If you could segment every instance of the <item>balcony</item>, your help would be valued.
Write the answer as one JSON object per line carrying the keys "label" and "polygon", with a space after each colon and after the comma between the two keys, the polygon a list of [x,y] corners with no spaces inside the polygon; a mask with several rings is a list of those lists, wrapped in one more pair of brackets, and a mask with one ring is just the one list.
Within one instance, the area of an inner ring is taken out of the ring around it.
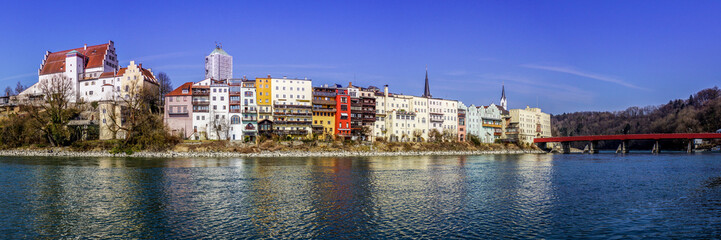
{"label": "balcony", "polygon": [[439,122],[441,123],[445,121],[442,119],[435,118],[431,118],[430,121],[433,122]]}
{"label": "balcony", "polygon": [[335,106],[336,105],[336,101],[330,100],[321,100],[315,99],[311,102],[313,102],[313,104],[324,105],[331,105]]}
{"label": "balcony", "polygon": [[194,90],[192,93],[193,96],[209,96],[210,91],[200,91]]}
{"label": "balcony", "polygon": [[259,113],[264,114],[268,114],[272,113],[271,110],[262,109],[262,108],[258,110]]}
{"label": "balcony", "polygon": [[503,134],[500,132],[494,132],[494,136],[500,136]]}
{"label": "balcony", "polygon": [[234,96],[238,96],[242,93],[241,92],[237,91],[231,91],[230,90],[229,95]]}
{"label": "balcony", "polygon": [[241,101],[237,100],[230,100],[229,103],[231,105],[237,105],[241,104]]}
{"label": "balcony", "polygon": [[242,117],[242,121],[244,122],[249,121],[257,121],[257,118],[253,116],[244,117],[246,116]]}
{"label": "balcony", "polygon": [[318,96],[331,97],[335,97],[336,95],[336,93],[334,92],[327,92],[315,91],[311,94],[314,96]]}
{"label": "balcony", "polygon": [[240,109],[230,109],[229,112],[232,113],[240,113],[241,112]]}
{"label": "balcony", "polygon": [[503,127],[499,124],[489,124],[483,123],[482,126],[485,127],[497,128],[501,128]]}
{"label": "balcony", "polygon": [[245,109],[244,108],[243,113],[252,113],[254,114],[258,112],[256,109]]}
{"label": "balcony", "polygon": [[273,133],[277,135],[307,135],[307,130],[273,130]]}
{"label": "balcony", "polygon": [[312,113],[306,113],[288,112],[274,112],[273,115],[280,116],[312,116]]}
{"label": "balcony", "polygon": [[283,120],[277,120],[272,123],[275,125],[311,125],[311,121],[310,120],[304,121],[299,121],[287,120],[289,121]]}
{"label": "balcony", "polygon": [[201,113],[205,113],[209,112],[209,109],[194,109],[193,112]]}
{"label": "balcony", "polygon": [[274,105],[274,108],[279,109],[310,109],[313,107],[310,105]]}
{"label": "balcony", "polygon": [[192,105],[209,105],[210,101],[197,101],[193,100],[192,103]]}
{"label": "balcony", "polygon": [[332,108],[313,108],[312,112],[318,112],[335,113],[336,111],[336,109]]}
{"label": "balcony", "polygon": [[188,115],[188,112],[169,112],[168,115],[173,117],[177,117],[186,116]]}

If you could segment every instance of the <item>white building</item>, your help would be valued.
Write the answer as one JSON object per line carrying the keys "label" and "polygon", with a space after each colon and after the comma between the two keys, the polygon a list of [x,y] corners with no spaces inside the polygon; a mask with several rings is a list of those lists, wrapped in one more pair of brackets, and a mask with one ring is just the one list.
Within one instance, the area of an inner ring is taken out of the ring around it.
{"label": "white building", "polygon": [[551,137],[550,115],[542,112],[540,108],[531,108],[527,106],[525,109],[510,109],[509,112],[510,118],[508,126],[506,129],[506,136],[510,139],[525,143],[533,143],[533,138]]}
{"label": "white building", "polygon": [[290,79],[285,77],[281,79],[272,78],[271,101],[273,104],[273,128],[280,135],[290,136],[296,138],[301,138],[305,136],[309,136],[312,132],[312,81],[309,79]]}
{"label": "white building", "polygon": [[223,50],[221,46],[217,46],[205,59],[205,78],[207,79],[224,80],[231,79],[233,75],[233,60],[231,56]]}
{"label": "white building", "polygon": [[[39,78],[38,82],[19,94],[20,99],[24,99],[30,96],[43,94],[40,85],[53,80],[66,79],[70,82],[72,95],[71,102],[75,102],[82,97],[96,99],[95,94],[103,95],[103,89],[98,81],[88,81],[88,88],[84,93],[92,92],[92,94],[84,95],[81,91],[80,86],[83,81],[91,79],[98,80],[104,73],[112,73],[113,76],[119,69],[118,62],[113,42],[110,41],[105,44],[90,46],[85,45],[79,48],[56,52],[46,52],[42,63],[38,72]],[[107,74],[104,77],[110,76]]]}
{"label": "white building", "polygon": [[209,111],[209,119],[208,123],[210,128],[208,131],[208,138],[215,140],[224,140],[230,138],[229,101],[229,86],[226,80],[211,80],[209,95],[210,100]]}

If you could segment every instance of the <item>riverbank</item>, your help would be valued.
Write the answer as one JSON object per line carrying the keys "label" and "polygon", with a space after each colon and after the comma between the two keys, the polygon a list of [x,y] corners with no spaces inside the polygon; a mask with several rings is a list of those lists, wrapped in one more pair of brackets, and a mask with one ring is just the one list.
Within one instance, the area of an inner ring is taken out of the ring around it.
{"label": "riverbank", "polygon": [[368,142],[335,141],[331,142],[309,141],[268,141],[258,144],[244,143],[229,141],[185,141],[175,145],[171,148],[155,150],[147,149],[116,149],[117,142],[107,141],[87,141],[67,147],[53,147],[37,146],[0,150],[0,156],[52,156],[75,157],[129,157],[152,158],[185,158],[208,157],[216,158],[233,157],[343,157],[407,156],[450,155],[512,154],[540,154],[545,152],[531,145],[502,144],[473,144],[466,142]]}
{"label": "riverbank", "polygon": [[63,157],[122,157],[145,158],[231,158],[242,157],[265,158],[288,157],[367,157],[390,156],[438,156],[461,155],[513,154],[545,154],[546,152],[539,150],[500,150],[478,151],[414,151],[392,152],[385,152],[359,151],[355,152],[347,151],[323,152],[291,151],[250,153],[230,152],[178,152],[174,151],[158,152],[136,152],[130,155],[123,153],[113,154],[106,151],[85,151],[55,150],[50,149],[46,150],[4,150],[0,151],[0,156],[24,156]]}

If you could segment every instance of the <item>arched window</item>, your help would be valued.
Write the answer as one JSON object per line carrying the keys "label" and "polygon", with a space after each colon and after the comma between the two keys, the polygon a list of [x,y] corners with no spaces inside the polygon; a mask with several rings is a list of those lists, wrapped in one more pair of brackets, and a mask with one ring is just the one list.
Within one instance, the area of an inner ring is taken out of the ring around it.
{"label": "arched window", "polygon": [[237,115],[233,115],[231,118],[231,124],[240,124],[240,117]]}

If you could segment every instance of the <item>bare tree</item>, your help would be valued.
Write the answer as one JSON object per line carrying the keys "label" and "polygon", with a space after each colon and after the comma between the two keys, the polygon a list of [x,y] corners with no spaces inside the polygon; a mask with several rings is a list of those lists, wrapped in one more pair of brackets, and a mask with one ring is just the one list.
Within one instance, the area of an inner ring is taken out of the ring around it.
{"label": "bare tree", "polygon": [[171,79],[167,74],[163,72],[159,72],[156,77],[157,80],[159,85],[159,90],[161,106],[165,105],[164,104],[164,96],[173,90],[172,86]]}
{"label": "bare tree", "polygon": [[13,95],[13,91],[11,87],[7,86],[9,87],[6,87],[5,91],[3,92],[5,92],[5,96],[9,96]]}
{"label": "bare tree", "polygon": [[21,84],[20,81],[18,81],[15,89],[15,94],[18,95],[26,89],[27,87]]}
{"label": "bare tree", "polygon": [[450,142],[458,140],[457,139],[457,135],[452,130],[448,129],[444,129],[443,132],[443,137],[444,141],[450,141]]}
{"label": "bare tree", "polygon": [[134,82],[127,86],[127,91],[123,93],[119,93],[115,95],[110,103],[106,105],[106,110],[109,117],[107,127],[113,134],[114,139],[119,138],[118,133],[124,134],[126,144],[132,143],[137,135],[142,134],[141,127],[145,125],[149,125],[153,121],[152,117],[153,113],[152,109],[157,95],[150,88],[141,88],[139,84],[143,82]]}
{"label": "bare tree", "polygon": [[211,118],[212,119],[210,123],[210,131],[214,132],[217,139],[218,140],[225,140],[229,139],[229,123],[227,118],[225,118],[223,114],[219,114],[217,117],[215,109],[210,108],[212,109],[209,112],[209,118]]}
{"label": "bare tree", "polygon": [[432,142],[437,142],[442,141],[442,135],[438,130],[434,128],[429,131],[429,140],[434,141]]}
{"label": "bare tree", "polygon": [[420,129],[416,129],[413,131],[414,141],[422,142],[420,141],[424,140],[422,138],[422,131]]}
{"label": "bare tree", "polygon": [[[49,80],[45,80],[38,83],[38,87],[43,96],[42,101],[35,101],[31,100],[24,104],[25,109],[33,120],[36,127],[44,133],[49,143],[53,146],[58,146],[68,144],[70,140],[70,132],[67,128],[67,124],[73,117],[78,115],[80,111],[77,107],[78,103],[72,104],[71,100],[74,96],[74,92],[72,86],[72,82],[64,76],[56,76]],[[19,82],[17,87],[23,87]]]}

